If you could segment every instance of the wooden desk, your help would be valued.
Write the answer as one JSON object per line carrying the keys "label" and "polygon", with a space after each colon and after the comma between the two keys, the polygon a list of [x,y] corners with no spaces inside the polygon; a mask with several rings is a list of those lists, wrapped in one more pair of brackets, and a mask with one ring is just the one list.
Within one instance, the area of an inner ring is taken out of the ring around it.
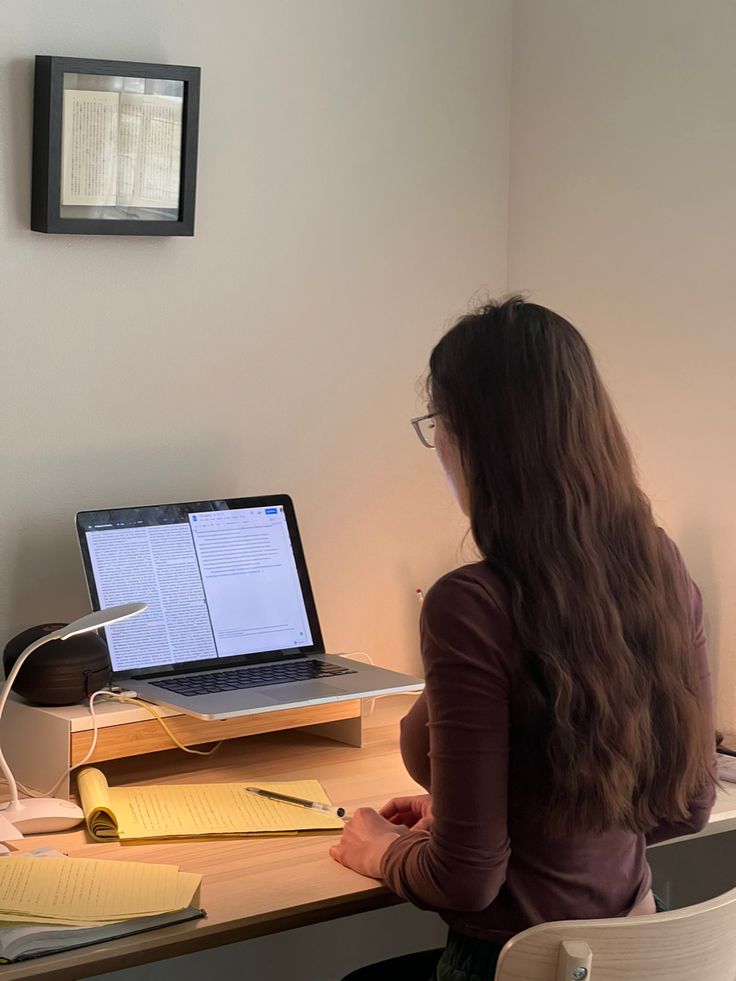
{"label": "wooden desk", "polygon": [[[0,981],[37,978],[41,973],[46,981],[70,981],[398,903],[399,899],[383,886],[335,863],[327,854],[333,835],[134,846],[92,843],[82,830],[54,836],[35,836],[19,843],[25,851],[48,844],[72,855],[177,864],[184,870],[203,874],[202,903],[208,914],[207,919],[31,962],[0,968]],[[374,716],[367,722],[362,750],[298,731],[252,736],[225,744],[212,758],[189,757],[177,751],[103,765],[110,784],[198,782],[217,781],[319,778],[334,801],[346,806],[349,812],[361,805],[381,806],[391,795],[422,792],[405,772],[397,750],[398,722],[416,696],[404,695],[377,700]],[[706,835],[736,829],[736,787],[720,795]]]}
{"label": "wooden desk", "polygon": [[[0,981],[37,978],[42,971],[45,981],[70,981],[401,902],[385,887],[343,867],[330,858],[327,850],[337,836],[332,834],[143,845],[92,842],[83,829],[61,834],[28,838],[17,845],[25,851],[47,844],[73,856],[176,864],[184,870],[204,874],[200,903],[208,913],[206,919],[26,963],[0,967]],[[406,773],[397,751],[398,721],[416,697],[403,695],[377,699],[374,715],[366,722],[363,748],[348,746],[297,730],[251,736],[226,743],[209,759],[174,751],[101,764],[110,784],[258,781],[318,778],[334,801],[346,807],[349,814],[360,805],[380,806],[394,794],[423,792]]]}

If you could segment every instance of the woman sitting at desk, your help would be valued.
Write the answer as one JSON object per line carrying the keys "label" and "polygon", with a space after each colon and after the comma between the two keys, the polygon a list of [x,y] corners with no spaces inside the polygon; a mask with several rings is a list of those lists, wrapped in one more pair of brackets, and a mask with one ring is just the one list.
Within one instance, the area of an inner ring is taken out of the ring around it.
{"label": "woman sitting at desk", "polygon": [[574,327],[550,310],[515,297],[463,318],[437,345],[431,355],[427,415],[413,422],[424,445],[434,448],[460,507],[466,514],[483,561],[447,573],[427,594],[421,618],[421,644],[427,687],[402,723],[401,749],[408,771],[429,793],[391,800],[379,812],[360,808],[330,852],[340,863],[384,882],[417,907],[439,911],[450,927],[446,949],[405,956],[354,972],[349,978],[492,979],[499,950],[512,935],[542,921],[634,915],[655,912],[645,845],[702,829],[715,799],[710,687],[700,596],[675,545],[655,523],[648,500],[638,487],[628,446],[584,340]]}

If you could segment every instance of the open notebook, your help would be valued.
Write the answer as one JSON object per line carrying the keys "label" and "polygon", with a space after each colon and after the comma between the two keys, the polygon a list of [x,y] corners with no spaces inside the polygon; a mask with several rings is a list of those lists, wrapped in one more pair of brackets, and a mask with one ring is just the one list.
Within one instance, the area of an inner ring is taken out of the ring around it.
{"label": "open notebook", "polygon": [[95,768],[87,768],[79,772],[77,781],[81,804],[90,833],[99,840],[118,839],[122,841],[187,838],[293,834],[299,832],[342,831],[344,824],[342,819],[332,814],[267,799],[247,792],[244,787],[255,784],[259,788],[328,804],[332,803],[319,782],[315,780],[281,782],[244,781],[239,783],[173,785],[119,788],[109,786],[104,775]]}

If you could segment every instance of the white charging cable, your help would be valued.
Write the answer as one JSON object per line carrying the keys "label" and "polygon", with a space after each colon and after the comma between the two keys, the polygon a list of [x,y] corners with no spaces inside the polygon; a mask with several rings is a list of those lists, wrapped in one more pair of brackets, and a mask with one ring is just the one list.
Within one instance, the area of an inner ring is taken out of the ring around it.
{"label": "white charging cable", "polygon": [[212,755],[222,744],[222,740],[218,742],[209,750],[200,750],[185,746],[174,734],[161,716],[154,707],[138,698],[133,691],[115,691],[108,689],[102,689],[91,694],[89,700],[89,708],[93,723],[93,732],[91,745],[85,757],[65,771],[50,790],[43,792],[38,792],[28,788],[18,781],[18,785],[24,793],[31,797],[46,797],[53,796],[62,782],[76,769],[88,762],[94,753],[98,738],[98,719],[95,709],[95,700],[101,697],[136,705],[147,710],[159,723],[172,741],[177,747],[187,753],[204,756]]}
{"label": "white charging cable", "polygon": [[[133,692],[127,691],[115,692],[107,691],[103,693],[124,703],[137,705],[145,709],[156,719],[172,741],[178,748],[185,752],[196,755],[209,756],[213,754],[222,744],[222,740],[218,741],[213,747],[208,750],[199,750],[185,745],[176,737],[163,718],[153,705],[142,700]],[[82,764],[76,764],[77,767]]]}

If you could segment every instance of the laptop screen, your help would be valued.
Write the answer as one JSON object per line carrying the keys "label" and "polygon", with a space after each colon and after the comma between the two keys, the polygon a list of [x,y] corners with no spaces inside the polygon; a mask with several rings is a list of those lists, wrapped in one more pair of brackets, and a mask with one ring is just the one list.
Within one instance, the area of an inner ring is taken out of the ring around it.
{"label": "laptop screen", "polygon": [[286,497],[246,499],[83,512],[76,519],[93,604],[97,609],[133,601],[147,602],[148,608],[140,617],[105,629],[113,672],[143,672],[188,666],[222,666],[223,659],[254,660],[256,655],[279,651],[292,655],[321,646],[319,628],[291,501]]}

